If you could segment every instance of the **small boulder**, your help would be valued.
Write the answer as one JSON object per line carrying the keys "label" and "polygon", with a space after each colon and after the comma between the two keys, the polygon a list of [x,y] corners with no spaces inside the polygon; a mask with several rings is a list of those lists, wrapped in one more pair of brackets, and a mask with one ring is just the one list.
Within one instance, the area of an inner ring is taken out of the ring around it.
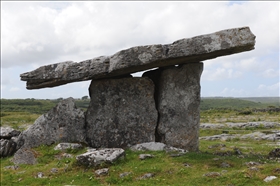
{"label": "small boulder", "polygon": [[280,148],[277,148],[275,149],[270,152],[269,153],[269,157],[279,158],[280,156]]}
{"label": "small boulder", "polygon": [[268,176],[262,181],[269,182],[277,178],[276,176]]}
{"label": "small boulder", "polygon": [[102,163],[112,163],[121,158],[125,156],[125,152],[123,149],[117,148],[107,148],[98,150],[90,152],[89,152],[76,156],[76,161],[77,159],[78,163],[89,167],[94,167],[99,165]]}
{"label": "small boulder", "polygon": [[121,178],[123,178],[131,174],[133,172],[125,172],[123,173],[122,173],[118,176]]}
{"label": "small boulder", "polygon": [[156,157],[154,155],[148,154],[140,154],[139,157],[140,160],[145,160],[146,159]]}
{"label": "small boulder", "polygon": [[136,179],[138,180],[142,180],[151,178],[155,176],[155,174],[153,173],[147,173],[142,176]]}
{"label": "small boulder", "polygon": [[202,176],[213,177],[217,177],[221,176],[221,174],[217,172],[210,172],[205,174]]}
{"label": "small boulder", "polygon": [[12,160],[11,161],[16,164],[36,164],[37,162],[37,161],[36,157],[38,156],[37,152],[31,149],[27,148],[22,148],[18,150],[15,154]]}
{"label": "small boulder", "polygon": [[102,168],[104,169],[99,169],[95,171],[95,174],[98,176],[103,176],[108,174],[109,172],[109,168]]}
{"label": "small boulder", "polygon": [[80,149],[84,147],[80,144],[78,143],[59,143],[58,145],[54,147],[54,150],[60,150],[75,149]]}
{"label": "small boulder", "polygon": [[167,146],[166,144],[158,142],[149,142],[145,143],[137,144],[129,148],[133,151],[161,151],[172,152],[185,153],[189,152],[187,150],[174,147],[170,146]]}

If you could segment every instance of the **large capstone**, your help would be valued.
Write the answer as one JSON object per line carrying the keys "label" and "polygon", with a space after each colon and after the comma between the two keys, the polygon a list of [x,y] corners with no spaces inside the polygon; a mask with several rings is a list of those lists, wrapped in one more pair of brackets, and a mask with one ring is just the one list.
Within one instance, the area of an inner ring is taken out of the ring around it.
{"label": "large capstone", "polygon": [[30,148],[37,147],[40,145],[49,145],[60,142],[76,142],[85,143],[85,119],[84,112],[80,109],[76,107],[75,103],[73,98],[70,98],[63,100],[59,103],[47,113],[42,115],[36,120],[34,124],[20,134],[17,142],[18,148],[23,147]]}
{"label": "large capstone", "polygon": [[199,142],[199,125],[200,113],[199,109],[200,101],[200,77],[203,70],[203,63],[189,63],[183,65],[154,70],[155,71],[149,71],[143,74],[143,76],[147,76],[154,80],[156,87],[155,97],[159,114],[159,119],[156,133],[157,137],[157,141],[164,143],[167,145],[192,151],[197,151]]}
{"label": "large capstone", "polygon": [[165,67],[184,63],[197,62],[222,56],[253,50],[255,43],[255,35],[250,31],[249,27],[228,29],[213,33],[194,37],[181,39],[169,44],[164,45],[160,44],[134,47],[120,51],[110,56],[102,56],[78,62],[69,61],[43,66],[42,66],[35,70],[21,74],[20,76],[22,81],[27,81],[27,89],[36,89],[57,86],[73,82],[95,79],[114,77],[122,75],[146,70],[157,67]]}
{"label": "large capstone", "polygon": [[148,78],[134,78],[129,78],[111,79],[97,80],[93,80],[89,88],[91,100],[89,107],[86,113],[86,131],[87,141],[90,146],[95,148],[104,147],[109,148],[113,147],[115,148],[119,147],[124,148],[139,143],[155,141],[155,130],[157,123],[157,118],[158,114],[155,106],[154,95],[154,83]]}

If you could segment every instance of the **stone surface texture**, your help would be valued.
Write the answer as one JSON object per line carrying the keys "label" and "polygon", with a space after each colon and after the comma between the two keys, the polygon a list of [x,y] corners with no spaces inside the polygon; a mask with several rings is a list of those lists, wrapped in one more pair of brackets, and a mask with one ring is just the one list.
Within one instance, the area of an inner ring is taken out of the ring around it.
{"label": "stone surface texture", "polygon": [[54,150],[60,150],[75,149],[80,149],[84,147],[80,144],[78,143],[60,143],[58,144],[54,147]]}
{"label": "stone surface texture", "polygon": [[166,144],[158,142],[146,142],[148,143],[143,143],[134,145],[130,147],[130,150],[135,151],[161,151],[172,152],[187,153],[188,151],[184,149],[176,148],[177,147],[167,146]]}
{"label": "stone surface texture", "polygon": [[11,140],[7,139],[0,139],[0,157],[5,157],[12,156],[16,151],[17,144],[12,140],[10,139]]}
{"label": "stone surface texture", "polygon": [[148,76],[154,81],[156,89],[155,94],[156,103],[159,114],[159,119],[157,129],[157,141],[164,143],[167,145],[192,151],[198,151],[198,138],[200,114],[199,108],[200,102],[200,77],[203,70],[203,63],[187,63],[187,64],[150,71],[143,74],[143,76]]}
{"label": "stone surface texture", "polygon": [[162,44],[143,46],[138,46],[120,51],[111,56],[102,56],[80,62],[79,63],[70,61],[43,66],[33,71],[24,73],[20,75],[22,81],[27,81],[27,89],[35,89],[58,86],[72,82],[82,81],[94,79],[113,77],[125,74],[137,72],[157,67],[162,67],[186,63],[193,62],[199,62],[204,60],[211,59],[221,56],[230,55],[236,53],[253,50],[255,43],[255,35],[250,31],[249,27],[243,27],[219,31],[214,33],[178,40],[171,44],[161,45]]}
{"label": "stone surface texture", "polygon": [[154,84],[150,79],[138,77],[140,78],[128,78],[114,79],[94,80],[92,81],[89,89],[91,100],[90,104],[86,113],[86,125],[87,141],[90,146],[96,148],[109,148],[114,147],[125,148],[138,143],[155,141],[155,130],[157,123],[157,118],[158,114],[155,107],[154,96]]}
{"label": "stone surface texture", "polygon": [[17,137],[21,132],[10,127],[0,127],[0,139],[11,139],[13,137]]}
{"label": "stone surface texture", "polygon": [[102,163],[112,163],[116,161],[117,159],[122,158],[125,156],[125,152],[123,149],[119,148],[107,148],[103,149],[100,149],[95,151],[89,152],[76,156],[76,159],[79,164],[84,165],[88,167],[95,167],[101,164]]}
{"label": "stone surface texture", "polygon": [[37,119],[34,124],[20,134],[17,141],[17,148],[24,147],[32,148],[41,145],[50,145],[54,143],[61,142],[81,142],[85,143],[85,121],[84,112],[80,109],[76,107],[75,103],[73,98],[70,98],[63,100],[59,103],[52,109],[48,112]]}
{"label": "stone surface texture", "polygon": [[18,150],[14,155],[14,156],[11,161],[15,164],[32,164],[32,165],[37,163],[37,159],[38,153],[35,151],[29,148],[22,148]]}

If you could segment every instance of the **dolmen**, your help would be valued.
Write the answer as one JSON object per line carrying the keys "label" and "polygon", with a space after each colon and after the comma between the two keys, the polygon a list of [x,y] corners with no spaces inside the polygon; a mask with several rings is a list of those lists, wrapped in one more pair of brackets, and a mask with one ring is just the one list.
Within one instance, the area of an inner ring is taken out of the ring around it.
{"label": "dolmen", "polygon": [[[39,67],[33,71],[27,72],[20,75],[22,81],[27,81],[26,88],[31,90],[59,86],[68,83],[91,80],[89,88],[90,103],[88,109],[84,113],[76,107],[72,98],[67,99],[39,118],[35,124],[21,134],[18,141],[18,148],[29,146],[33,147],[42,144],[50,144],[58,142],[77,142],[84,143],[93,148],[127,148],[137,144],[148,142],[161,142],[167,145],[191,151],[197,151],[199,142],[199,124],[200,114],[199,110],[200,100],[200,79],[203,69],[202,61],[222,56],[253,50],[255,43],[255,36],[248,27],[223,30],[210,34],[177,40],[171,44],[160,44],[134,47],[120,51],[110,56],[102,56],[79,62],[68,61]],[[145,71],[141,77],[132,77],[132,73]],[[44,129],[48,131],[44,135]],[[37,141],[35,145],[30,143]]]}

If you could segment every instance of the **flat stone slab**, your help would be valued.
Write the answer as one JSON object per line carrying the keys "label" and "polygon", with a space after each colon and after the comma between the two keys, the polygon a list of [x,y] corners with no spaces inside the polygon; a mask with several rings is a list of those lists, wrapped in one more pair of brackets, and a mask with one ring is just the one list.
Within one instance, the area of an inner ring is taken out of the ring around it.
{"label": "flat stone slab", "polygon": [[224,30],[210,34],[202,35],[190,38],[186,38],[176,41],[171,44],[164,45],[160,44],[134,47],[120,51],[111,56],[102,56],[80,62],[75,62],[69,61],[43,66],[33,71],[24,73],[20,75],[22,81],[27,81],[27,89],[38,89],[48,87],[53,87],[73,82],[104,78],[114,77],[146,70],[157,67],[161,67],[193,62],[199,62],[204,60],[211,59],[221,56],[230,55],[236,53],[253,50],[255,43],[255,35],[250,31],[249,27],[242,27],[240,28],[236,28]]}
{"label": "flat stone slab", "polygon": [[103,163],[112,163],[116,161],[117,159],[126,157],[125,156],[125,152],[123,149],[119,148],[103,148],[105,149],[100,149],[95,151],[89,152],[76,156],[76,159],[79,164],[84,165],[90,167],[94,167],[99,165]]}

